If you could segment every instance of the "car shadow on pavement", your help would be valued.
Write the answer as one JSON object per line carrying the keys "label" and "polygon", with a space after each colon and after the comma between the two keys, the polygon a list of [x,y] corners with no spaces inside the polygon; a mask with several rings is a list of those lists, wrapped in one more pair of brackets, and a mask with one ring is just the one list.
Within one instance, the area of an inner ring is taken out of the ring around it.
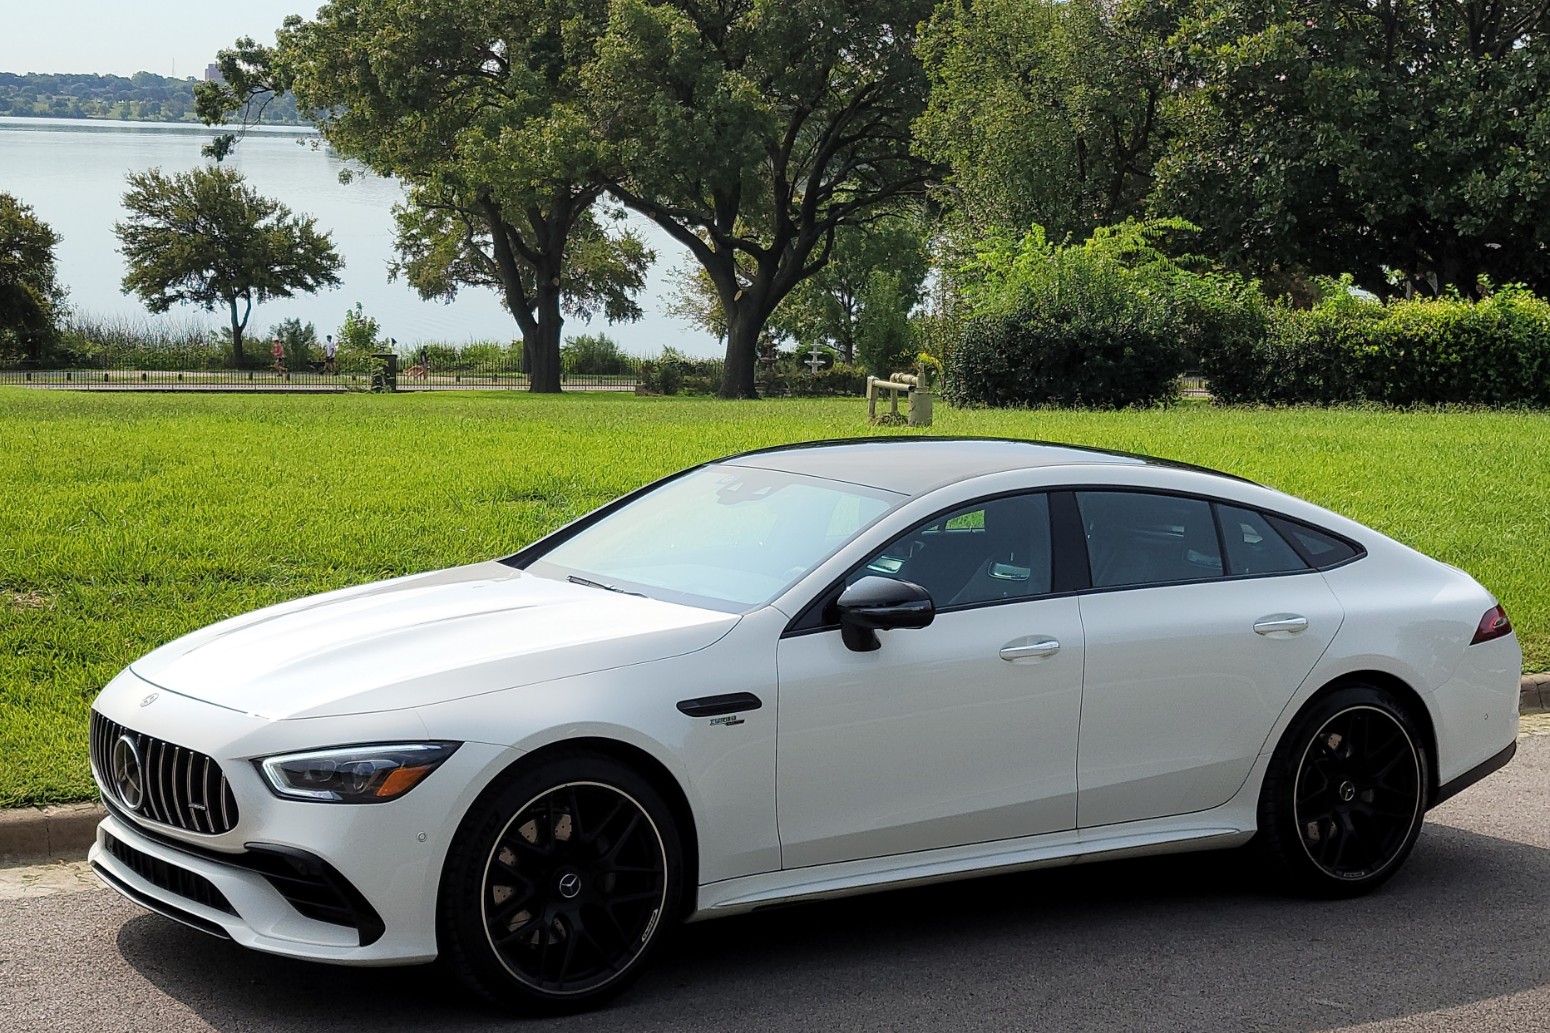
{"label": "car shadow on pavement", "polygon": [[[1550,850],[1431,824],[1404,870],[1376,895],[1351,901],[1313,903],[1261,891],[1242,852],[1174,856],[1035,872],[793,907],[685,927],[659,956],[650,972],[617,1003],[590,1015],[522,1024],[593,1031],[954,1029],[1149,1030],[1319,1030],[1469,1007],[1510,993],[1550,986],[1550,912],[1540,903],[1550,880]],[[310,1031],[511,1029],[511,1018],[479,1005],[434,969],[345,969],[273,958],[205,937],[160,917],[143,915],[121,926],[119,952],[143,977],[219,1031],[296,1028]]]}

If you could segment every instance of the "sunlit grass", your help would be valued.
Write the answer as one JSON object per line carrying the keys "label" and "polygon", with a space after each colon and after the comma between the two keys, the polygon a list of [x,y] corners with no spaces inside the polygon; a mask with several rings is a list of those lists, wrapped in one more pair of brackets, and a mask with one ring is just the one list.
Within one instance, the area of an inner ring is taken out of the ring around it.
{"label": "sunlit grass", "polygon": [[[862,400],[729,402],[608,395],[530,396],[524,394],[251,396],[39,392],[0,388],[0,757],[0,805],[80,799],[91,794],[85,755],[85,711],[96,690],[128,662],[166,640],[219,618],[301,594],[503,554],[625,490],[690,463],[763,444],[909,430],[867,428]],[[1203,404],[1127,413],[959,411],[938,406],[934,433],[1031,437],[1145,452],[1228,470],[1329,506],[1471,572],[1504,600],[1520,632],[1531,669],[1550,669],[1550,417],[1535,414],[1215,410]]]}

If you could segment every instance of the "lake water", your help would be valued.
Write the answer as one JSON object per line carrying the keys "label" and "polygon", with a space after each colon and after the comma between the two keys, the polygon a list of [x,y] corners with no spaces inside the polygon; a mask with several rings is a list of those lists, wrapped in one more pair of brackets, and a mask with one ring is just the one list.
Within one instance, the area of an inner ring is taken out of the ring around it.
{"label": "lake water", "polygon": [[[490,289],[467,289],[451,304],[422,301],[403,281],[389,282],[386,271],[393,256],[392,205],[402,197],[400,184],[367,173],[341,185],[338,174],[347,164],[324,148],[312,147],[313,136],[264,128],[250,132],[226,162],[244,173],[254,188],[317,220],[319,228],[330,232],[345,263],[341,287],[255,306],[248,333],[262,334],[279,321],[292,317],[315,323],[319,335],[337,330],[346,309],[359,302],[400,345],[417,341],[510,340],[521,336],[513,319]],[[172,173],[201,164],[200,149],[213,133],[207,127],[145,123],[0,117],[0,188],[28,205],[63,238],[56,252],[61,282],[68,287],[70,305],[82,313],[184,323],[196,318],[217,327],[226,317],[183,306],[162,317],[151,317],[138,300],[119,291],[125,267],[111,226],[126,216],[120,202],[127,174],[156,167]],[[647,315],[639,323],[616,325],[567,320],[565,334],[606,331],[629,353],[654,356],[666,344],[693,355],[721,355],[721,343],[662,312],[662,300],[671,288],[670,272],[686,260],[684,249],[653,224],[633,217],[631,221],[658,255],[640,302]]]}

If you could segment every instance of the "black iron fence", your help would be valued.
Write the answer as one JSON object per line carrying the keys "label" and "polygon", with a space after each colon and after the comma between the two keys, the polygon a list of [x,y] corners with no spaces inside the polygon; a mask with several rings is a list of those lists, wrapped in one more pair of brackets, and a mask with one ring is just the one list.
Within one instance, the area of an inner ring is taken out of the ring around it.
{"label": "black iron fence", "polygon": [[[307,359],[231,368],[208,362],[203,354],[180,355],[159,348],[152,353],[63,366],[23,361],[0,362],[0,384],[71,390],[293,391],[298,392],[496,390],[527,390],[531,380],[516,357],[494,357],[440,364],[434,361],[421,363],[414,356],[384,355],[335,360]],[[621,373],[598,374],[574,371],[561,373],[562,388],[575,391],[633,391],[639,381],[639,366],[633,362]]]}

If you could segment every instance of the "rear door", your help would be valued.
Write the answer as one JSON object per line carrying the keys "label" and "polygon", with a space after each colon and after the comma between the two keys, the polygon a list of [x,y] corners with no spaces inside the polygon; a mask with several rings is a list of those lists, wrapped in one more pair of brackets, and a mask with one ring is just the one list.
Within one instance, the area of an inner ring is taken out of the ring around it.
{"label": "rear door", "polygon": [[1218,504],[1221,534],[1209,500],[1156,493],[1106,490],[1077,492],[1094,588],[1079,599],[1086,651],[1078,769],[1079,825],[1089,827],[1202,810],[1223,804],[1242,786],[1272,726],[1338,631],[1344,613],[1324,581],[1258,512]]}

